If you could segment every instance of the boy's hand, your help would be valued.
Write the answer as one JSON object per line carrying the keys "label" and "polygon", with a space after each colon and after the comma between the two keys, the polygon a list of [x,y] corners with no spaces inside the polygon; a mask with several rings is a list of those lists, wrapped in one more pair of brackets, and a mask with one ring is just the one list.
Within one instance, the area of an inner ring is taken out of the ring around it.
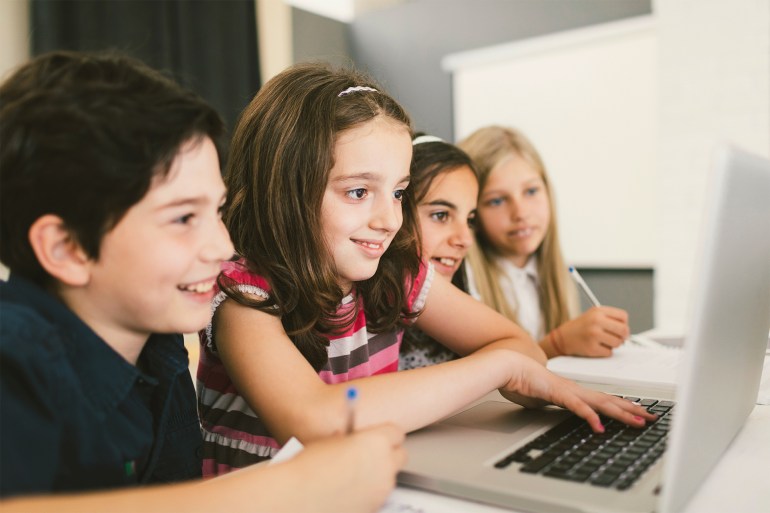
{"label": "boy's hand", "polygon": [[397,473],[406,461],[406,452],[402,445],[405,433],[390,423],[360,430],[348,436],[335,436],[308,444],[304,450],[289,462],[299,466],[298,470],[303,478],[301,487],[296,490],[298,494],[316,498],[323,497],[327,499],[324,503],[314,502],[308,511],[328,512],[360,512],[377,511],[395,486]]}

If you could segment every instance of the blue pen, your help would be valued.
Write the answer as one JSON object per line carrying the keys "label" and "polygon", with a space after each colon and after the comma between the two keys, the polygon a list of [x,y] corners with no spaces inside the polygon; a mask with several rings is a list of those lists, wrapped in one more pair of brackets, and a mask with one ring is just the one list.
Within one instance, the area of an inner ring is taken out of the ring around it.
{"label": "blue pen", "polygon": [[350,434],[354,431],[355,415],[355,404],[358,396],[357,387],[352,386],[347,389],[346,394],[347,413],[347,417],[346,434]]}
{"label": "blue pen", "polygon": [[594,306],[601,306],[599,301],[577,270],[574,267],[570,266],[569,271],[576,283],[581,289],[589,299]]}

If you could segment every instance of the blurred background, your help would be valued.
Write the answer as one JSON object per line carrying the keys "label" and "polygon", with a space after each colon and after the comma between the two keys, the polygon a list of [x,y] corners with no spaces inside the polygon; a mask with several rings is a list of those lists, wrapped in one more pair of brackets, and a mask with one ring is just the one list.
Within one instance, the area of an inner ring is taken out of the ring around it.
{"label": "blurred background", "polygon": [[3,0],[0,4],[0,75],[4,76],[30,56],[56,49],[90,50],[115,47],[169,72],[214,104],[232,128],[239,113],[264,82],[285,67],[299,61],[324,60],[365,69],[411,112],[415,128],[455,142],[480,126],[493,123],[518,127],[529,135],[542,154],[554,183],[566,259],[579,269],[603,303],[627,308],[634,333],[655,327],[664,332],[681,332],[686,325],[690,292],[698,264],[696,249],[711,157],[717,146],[727,141],[766,157],[770,156],[770,3],[765,0],[386,0]]}

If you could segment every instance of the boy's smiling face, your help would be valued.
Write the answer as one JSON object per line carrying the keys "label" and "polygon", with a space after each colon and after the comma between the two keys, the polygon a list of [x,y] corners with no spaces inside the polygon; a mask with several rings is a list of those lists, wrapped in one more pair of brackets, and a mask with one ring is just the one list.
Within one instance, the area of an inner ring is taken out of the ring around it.
{"label": "boy's smiling face", "polygon": [[112,346],[126,356],[120,347],[132,347],[139,341],[139,351],[149,335],[155,333],[193,332],[203,328],[210,318],[213,289],[222,261],[230,258],[234,251],[220,213],[225,197],[225,189],[221,176],[216,149],[209,137],[184,143],[175,158],[167,176],[156,176],[147,194],[128,210],[116,226],[103,237],[99,258],[89,262],[89,279],[87,285],[65,292],[65,301],[86,323]]}

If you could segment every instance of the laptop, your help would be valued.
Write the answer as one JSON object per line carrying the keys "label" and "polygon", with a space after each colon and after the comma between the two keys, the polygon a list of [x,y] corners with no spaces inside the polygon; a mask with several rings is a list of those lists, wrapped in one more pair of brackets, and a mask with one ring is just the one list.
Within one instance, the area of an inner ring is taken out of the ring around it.
{"label": "laptop", "polygon": [[398,478],[400,484],[523,511],[544,512],[680,512],[736,436],[756,403],[770,323],[770,161],[732,147],[723,147],[714,160],[701,235],[700,260],[691,309],[690,326],[685,339],[675,398],[649,397],[645,390],[618,388],[612,392],[641,403],[662,416],[643,431],[606,421],[607,433],[597,437],[574,415],[556,407],[529,411],[499,397],[479,401],[466,410],[409,435],[405,443],[410,459]]}

